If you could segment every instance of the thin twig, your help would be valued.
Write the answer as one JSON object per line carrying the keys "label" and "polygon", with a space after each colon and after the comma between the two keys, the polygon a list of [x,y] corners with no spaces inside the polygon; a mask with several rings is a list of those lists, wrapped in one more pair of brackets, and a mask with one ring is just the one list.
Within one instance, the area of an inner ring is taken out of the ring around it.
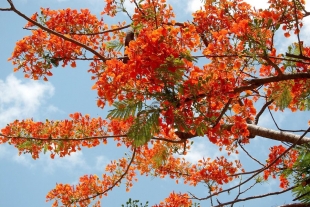
{"label": "thin twig", "polygon": [[[239,196],[244,193],[246,192],[255,186],[258,182],[255,182],[255,183],[251,185],[251,186],[244,190],[245,191],[240,192],[241,186],[239,186],[239,191],[238,195],[237,195],[235,200],[238,200]],[[233,206],[235,203],[236,202],[232,203],[231,207],[233,207]]]}
{"label": "thin twig", "polygon": [[269,65],[270,65],[275,69],[279,76],[283,75],[282,71],[281,70],[277,64],[276,65],[273,61],[272,62],[270,58],[266,56],[262,56],[262,59],[266,60]]}
{"label": "thin twig", "polygon": [[251,174],[256,173],[264,168],[259,168],[259,169],[251,171],[239,173],[229,175],[227,176],[234,177],[242,175],[247,175]]}
{"label": "thin twig", "polygon": [[142,15],[147,16],[145,14],[141,9],[137,3],[136,0],[134,0],[134,2],[137,8]]}
{"label": "thin twig", "polygon": [[49,33],[59,37],[65,40],[73,43],[83,48],[97,56],[100,59],[105,62],[106,60],[106,58],[93,49],[88,46],[77,41],[71,38],[59,33],[44,26],[33,20],[22,13],[18,10],[16,9],[11,0],[6,0],[10,3],[12,11],[19,15],[20,16],[33,24],[37,26],[43,30]]}
{"label": "thin twig", "polygon": [[234,200],[229,202],[223,203],[219,204],[221,205],[213,206],[214,207],[222,207],[226,205],[234,203],[241,202],[253,199],[261,198],[270,196],[275,195],[281,194],[291,190],[297,186],[292,186],[294,187],[291,187],[282,191],[279,191],[265,194],[253,196],[248,197],[241,199]]}
{"label": "thin twig", "polygon": [[255,125],[257,125],[260,117],[268,106],[274,101],[272,98],[271,100],[266,102],[263,106],[259,112],[256,116],[255,119],[255,123],[254,121]]}
{"label": "thin twig", "polygon": [[297,36],[299,47],[299,51],[301,56],[303,56],[302,47],[303,46],[301,40],[300,42],[300,37],[299,32],[300,34],[298,23],[297,11],[296,4],[295,0],[293,0],[294,6],[294,12],[296,24],[297,30]]}
{"label": "thin twig", "polygon": [[[239,186],[238,189],[238,193],[235,199],[233,200],[237,200],[241,194],[241,186]],[[232,203],[231,207],[233,207],[234,203]],[[241,183],[241,178],[240,181]]]}
{"label": "thin twig", "polygon": [[12,11],[12,8],[0,8],[0,11]]}
{"label": "thin twig", "polygon": [[238,143],[239,145],[246,154],[252,159],[262,166],[266,166],[263,164],[258,160],[250,155],[248,151],[246,150],[245,149],[240,143]]}
{"label": "thin twig", "polygon": [[131,159],[125,171],[121,176],[112,186],[100,193],[97,193],[96,195],[82,199],[83,200],[74,201],[77,202],[82,202],[86,200],[89,200],[96,197],[100,195],[102,195],[111,190],[119,183],[121,182],[121,181],[128,172],[130,167],[134,160],[136,152],[136,148],[133,149],[133,154]]}
{"label": "thin twig", "polygon": [[154,1],[152,1],[152,4],[154,8],[154,12],[155,24],[156,28],[158,28],[157,19],[157,15],[156,17],[157,13],[156,10],[156,6],[154,5]]}
{"label": "thin twig", "polygon": [[[51,138],[53,139],[48,138],[30,137],[12,136],[8,136],[0,133],[0,136],[2,136],[8,139],[22,139],[37,140],[50,142],[53,141],[80,141],[96,139],[100,139],[119,138],[124,138],[129,137],[125,134],[121,135],[113,135],[95,136],[90,137],[74,138]],[[157,140],[173,143],[182,143],[185,141],[183,140],[172,140],[164,138],[153,137],[150,139]]]}
{"label": "thin twig", "polygon": [[276,126],[276,127],[279,131],[288,132],[304,132],[307,130],[285,130],[280,128],[275,120],[274,116],[272,115],[274,114],[272,114],[270,109],[268,109],[270,114],[273,121]]}
{"label": "thin twig", "polygon": [[300,7],[301,7],[305,14],[306,14],[310,13],[305,9],[304,4],[303,6],[299,0],[296,1],[298,2]]}
{"label": "thin twig", "polygon": [[[89,33],[69,33],[67,34],[73,35],[88,36],[103,34],[117,31],[125,29],[130,27],[132,25],[128,24],[130,25],[127,25],[113,29],[107,30],[101,31],[103,32]],[[25,28],[25,27],[22,29],[29,30],[35,30],[37,29]]]}
{"label": "thin twig", "polygon": [[220,194],[226,192],[228,192],[246,183],[256,176],[260,173],[269,168],[273,165],[289,151],[294,147],[295,147],[300,140],[310,131],[310,126],[299,138],[298,140],[297,140],[289,147],[275,159],[271,162],[268,165],[257,172],[241,183],[230,188],[223,190],[220,192],[213,193],[213,194],[204,198],[198,199],[200,200],[204,200],[209,199],[209,198]]}
{"label": "thin twig", "polygon": [[[253,56],[247,55],[236,54],[232,54],[230,55],[201,55],[193,56],[191,57],[198,58],[206,58],[204,57],[211,58],[217,58],[234,57],[242,57],[253,58]],[[305,62],[293,59],[284,58],[272,56],[269,56],[269,59],[281,60],[286,61],[296,62],[304,64],[310,64],[310,62]],[[310,60],[310,58],[302,56],[302,57],[298,55],[294,55],[292,54],[286,53],[286,56],[289,57],[300,59],[306,60]],[[261,58],[265,55],[258,54],[256,56]]]}
{"label": "thin twig", "polygon": [[214,128],[219,122],[228,109],[228,108],[232,101],[232,98],[230,98],[221,112],[221,113],[215,121],[213,125]]}
{"label": "thin twig", "polygon": [[288,57],[300,59],[306,60],[310,61],[310,57],[306,57],[300,54],[299,55],[289,54],[291,53],[286,53],[287,58]]}

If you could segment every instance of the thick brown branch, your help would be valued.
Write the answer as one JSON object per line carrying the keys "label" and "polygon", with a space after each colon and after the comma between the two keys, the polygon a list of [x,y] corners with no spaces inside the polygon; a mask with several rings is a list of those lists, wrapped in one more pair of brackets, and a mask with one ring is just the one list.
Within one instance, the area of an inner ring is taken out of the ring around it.
{"label": "thick brown branch", "polygon": [[263,56],[262,59],[266,60],[268,64],[272,66],[277,72],[279,75],[283,75],[282,71],[281,70],[277,64],[276,64],[272,61],[271,60],[268,56]]}
{"label": "thick brown branch", "polygon": [[299,145],[302,144],[310,142],[310,138],[308,137],[304,137],[303,139],[299,140],[300,139],[300,135],[292,134],[294,133],[283,132],[275,130],[269,129],[255,125],[251,124],[247,124],[247,127],[251,135],[257,136],[261,136],[261,137],[270,139],[284,142],[295,143]]}
{"label": "thick brown branch", "polygon": [[253,79],[245,82],[251,85],[242,86],[234,89],[233,93],[239,93],[248,90],[254,89],[260,86],[268,83],[284,81],[288,80],[303,79],[310,79],[310,73],[298,73],[294,74],[284,74],[280,76],[268,77],[267,78]]}

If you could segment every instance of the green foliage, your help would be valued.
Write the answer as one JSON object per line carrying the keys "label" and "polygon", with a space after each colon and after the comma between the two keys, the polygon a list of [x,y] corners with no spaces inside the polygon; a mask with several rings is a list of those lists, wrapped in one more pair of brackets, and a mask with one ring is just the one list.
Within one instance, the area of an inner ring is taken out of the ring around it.
{"label": "green foliage", "polygon": [[291,91],[288,86],[285,86],[281,89],[283,90],[278,92],[280,93],[278,98],[277,98],[275,102],[276,102],[276,104],[280,109],[281,110],[285,110],[283,109],[287,108],[290,103],[292,99],[290,91]]}
{"label": "green foliage", "polygon": [[292,190],[293,194],[297,200],[298,200],[303,203],[310,203],[310,186],[308,185],[304,186],[300,185],[298,186]]}
{"label": "green foliage", "polygon": [[114,40],[115,41],[110,41],[106,43],[106,49],[109,50],[113,50],[120,51],[122,49],[123,45],[121,42]]}
{"label": "green foliage", "polygon": [[139,206],[138,203],[139,205],[139,200],[132,200],[130,197],[129,199],[126,203],[126,206],[123,204],[122,203],[122,207],[148,207],[148,201],[143,205],[141,202]]}
{"label": "green foliage", "polygon": [[194,203],[194,204],[189,207],[201,207],[200,204],[201,203]]}
{"label": "green foliage", "polygon": [[190,52],[191,51],[187,51],[185,52],[184,52],[180,54],[180,58],[183,58],[191,62],[197,62],[197,58],[192,56]]}
{"label": "green foliage", "polygon": [[152,158],[155,163],[156,166],[154,167],[157,168],[165,164],[169,155],[169,152],[167,147],[165,148],[161,151],[161,152],[157,154]]}
{"label": "green foliage", "polygon": [[142,109],[143,104],[142,101],[130,100],[123,100],[125,101],[115,102],[113,103],[113,107],[114,105],[115,109],[110,110],[107,116],[107,118],[115,118],[126,119],[130,116],[135,116],[135,115],[138,110],[139,113]]}
{"label": "green foliage", "polygon": [[310,110],[310,94],[307,94],[307,95],[304,99],[300,100],[299,105],[300,106],[299,109],[302,110]]}
{"label": "green foliage", "polygon": [[310,144],[306,145],[299,146],[295,148],[299,151],[299,156],[297,160],[291,169],[289,168],[284,170],[283,173],[286,177],[290,176],[297,187],[295,187],[292,191],[293,194],[296,200],[298,200],[304,203],[310,203]]}
{"label": "green foliage", "polygon": [[[293,73],[299,72],[298,71],[298,67],[296,67],[296,62],[294,61],[298,60],[297,61],[300,59],[290,57],[289,56],[285,62],[284,61],[284,66],[288,72]],[[288,46],[288,54],[292,54],[297,56],[300,55],[300,51],[299,44],[295,43],[291,44],[293,45]]]}
{"label": "green foliage", "polygon": [[59,65],[59,61],[63,60],[60,58],[51,57],[53,56],[49,54],[43,54],[42,58],[46,61],[46,66],[49,66],[51,63],[54,67],[58,67]]}
{"label": "green foliage", "polygon": [[159,132],[159,120],[160,110],[158,109],[151,109],[149,110],[144,110],[139,112],[138,115],[133,124],[130,128],[127,134],[129,138],[133,140],[133,144],[136,146],[140,146],[148,142],[154,135],[155,134]]}

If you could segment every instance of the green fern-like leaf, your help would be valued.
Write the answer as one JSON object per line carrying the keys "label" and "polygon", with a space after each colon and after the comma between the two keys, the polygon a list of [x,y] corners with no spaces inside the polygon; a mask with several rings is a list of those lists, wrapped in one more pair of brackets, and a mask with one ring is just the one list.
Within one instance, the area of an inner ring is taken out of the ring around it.
{"label": "green fern-like leaf", "polygon": [[125,101],[116,102],[112,105],[116,108],[111,110],[110,110],[107,116],[109,118],[116,118],[125,119],[129,117],[129,116],[133,116],[136,114],[137,110],[138,112],[142,110],[143,103],[141,101],[129,100],[123,100]]}
{"label": "green fern-like leaf", "polygon": [[305,186],[299,185],[299,186],[293,189],[292,191],[295,198],[296,199],[302,202],[303,203],[310,203],[310,186]]}
{"label": "green fern-like leaf", "polygon": [[168,148],[166,147],[164,148],[152,158],[155,163],[156,166],[155,167],[157,168],[165,164],[167,160],[169,154],[168,152]]}
{"label": "green fern-like leaf", "polygon": [[296,187],[292,189],[292,192],[295,198],[295,200],[299,200],[303,203],[310,203],[310,151],[310,147],[307,143],[303,145],[295,147],[296,151],[297,149],[299,153],[299,155],[296,162],[294,163],[293,168],[287,168],[282,172],[281,172],[284,176],[289,177],[291,177]]}
{"label": "green fern-like leaf", "polygon": [[282,110],[286,108],[287,108],[290,103],[292,99],[290,92],[288,88],[289,87],[285,87],[284,87],[282,92],[281,90],[281,93],[279,97],[276,101],[277,106]]}
{"label": "green fern-like leaf", "polygon": [[151,139],[154,134],[158,133],[159,129],[159,114],[160,116],[159,110],[150,110],[139,114],[140,115],[136,118],[134,123],[129,130],[127,134],[129,138],[133,140],[133,144],[136,146],[140,146],[146,143]]}
{"label": "green fern-like leaf", "polygon": [[106,43],[106,49],[110,50],[114,50],[119,51],[122,49],[123,45],[121,42],[117,41],[113,40],[115,41],[110,41]]}

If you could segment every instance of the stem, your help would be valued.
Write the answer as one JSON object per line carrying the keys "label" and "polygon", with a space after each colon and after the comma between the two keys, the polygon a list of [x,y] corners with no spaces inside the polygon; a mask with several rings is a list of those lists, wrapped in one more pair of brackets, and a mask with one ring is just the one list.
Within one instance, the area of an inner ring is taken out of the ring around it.
{"label": "stem", "polygon": [[31,19],[25,15],[15,8],[15,7],[11,0],[6,0],[10,3],[11,7],[11,11],[15,12],[15,13],[33,24],[37,26],[43,30],[49,33],[59,37],[63,39],[73,43],[83,48],[97,56],[100,59],[104,62],[106,61],[106,58],[99,53],[93,49],[71,38],[57,32],[46,27],[45,27],[37,22]]}

